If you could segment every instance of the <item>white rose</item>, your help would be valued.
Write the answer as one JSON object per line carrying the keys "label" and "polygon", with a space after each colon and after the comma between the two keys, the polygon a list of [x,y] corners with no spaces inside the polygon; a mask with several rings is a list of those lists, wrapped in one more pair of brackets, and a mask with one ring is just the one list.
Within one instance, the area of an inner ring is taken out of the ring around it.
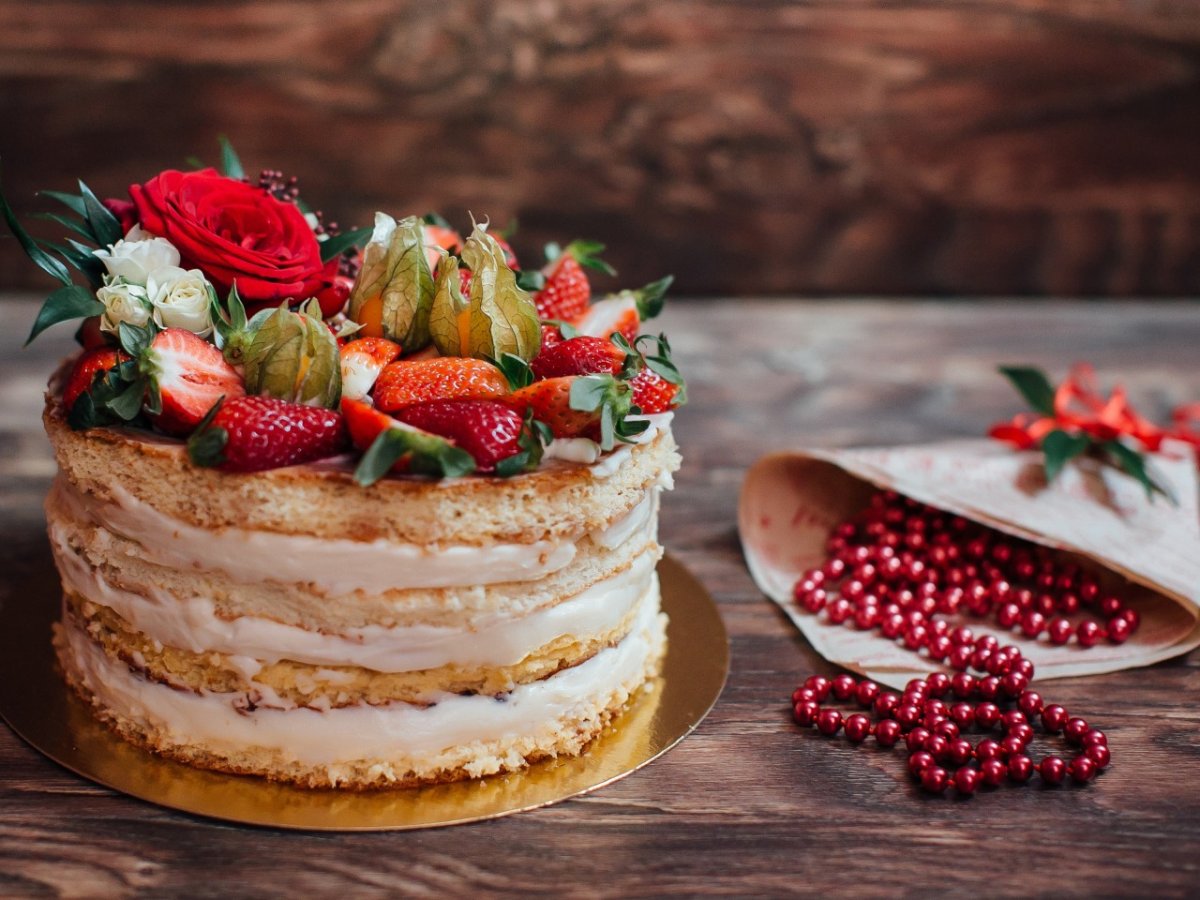
{"label": "white rose", "polygon": [[153,308],[153,318],[158,325],[165,328],[171,327],[185,329],[203,337],[212,331],[209,286],[200,270],[186,270],[172,266],[156,268],[149,277],[146,289]]}
{"label": "white rose", "polygon": [[118,281],[100,288],[97,292],[97,298],[105,307],[100,324],[101,330],[116,333],[121,322],[140,327],[146,325],[151,315],[151,305],[145,288],[139,285],[129,284]]}
{"label": "white rose", "polygon": [[156,269],[179,266],[181,254],[166,238],[152,236],[136,225],[124,237],[106,249],[95,250],[93,254],[102,261],[111,277],[124,279],[131,284],[146,285],[150,274]]}

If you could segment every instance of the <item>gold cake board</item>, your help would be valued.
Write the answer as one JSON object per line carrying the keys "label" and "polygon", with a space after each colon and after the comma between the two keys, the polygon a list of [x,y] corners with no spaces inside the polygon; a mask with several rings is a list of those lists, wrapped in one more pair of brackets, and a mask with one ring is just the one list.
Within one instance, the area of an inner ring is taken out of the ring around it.
{"label": "gold cake board", "polygon": [[59,615],[60,599],[56,588],[12,597],[0,611],[0,715],[25,742],[67,769],[106,787],[167,808],[233,822],[289,829],[341,831],[400,830],[468,823],[536,808],[593,791],[634,772],[671,748],[698,725],[719,697],[729,668],[728,638],[717,610],[705,588],[678,562],[668,556],[659,563],[663,607],[670,617],[667,654],[661,676],[639,693],[630,706],[580,757],[543,761],[521,772],[424,788],[354,792],[303,789],[250,777],[207,772],[157,757],[131,746],[93,718],[89,708],[68,689],[57,671],[50,639],[50,625]]}

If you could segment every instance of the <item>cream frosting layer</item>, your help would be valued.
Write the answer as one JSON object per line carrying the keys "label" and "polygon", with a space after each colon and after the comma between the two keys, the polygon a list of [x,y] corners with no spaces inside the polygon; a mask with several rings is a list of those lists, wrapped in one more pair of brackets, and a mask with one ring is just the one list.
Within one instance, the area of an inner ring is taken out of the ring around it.
{"label": "cream frosting layer", "polygon": [[[166,567],[212,569],[244,584],[267,581],[312,584],[334,596],[361,590],[374,594],[392,589],[435,588],[533,581],[566,567],[576,556],[576,543],[543,541],[526,544],[494,544],[483,547],[461,546],[428,546],[385,541],[359,541],[308,537],[234,528],[215,530],[201,528],[168,517],[115,484],[111,488],[115,503],[84,496],[60,475],[47,498],[47,509],[51,522],[58,509],[78,520],[90,521],[139,544],[149,561]],[[612,531],[623,532],[630,518],[643,520],[642,532],[649,536],[655,517],[645,515],[645,507],[654,503],[649,494],[638,506],[594,537],[603,543]]]}
{"label": "cream frosting layer", "polygon": [[305,708],[278,709],[265,706],[247,709],[244,694],[194,693],[147,680],[107,654],[69,619],[62,626],[65,643],[64,664],[101,707],[116,715],[160,730],[167,742],[236,755],[247,747],[269,748],[305,766],[326,766],[365,760],[390,760],[432,756],[449,748],[541,732],[588,710],[641,674],[661,644],[665,617],[659,611],[658,583],[655,577],[631,633],[616,646],[603,650],[584,663],[537,682],[520,686],[502,697],[448,695],[432,706],[422,707],[401,703],[379,706],[364,705],[324,710]]}
{"label": "cream frosting layer", "polygon": [[164,645],[198,653],[213,651],[254,660],[261,664],[287,660],[317,666],[356,666],[387,673],[419,671],[455,664],[513,666],[535,651],[558,638],[569,635],[585,637],[606,632],[619,624],[647,591],[654,575],[657,554],[653,548],[635,558],[623,571],[558,604],[519,615],[491,613],[474,621],[469,628],[414,625],[395,627],[373,626],[349,629],[337,635],[313,631],[262,617],[243,615],[229,620],[218,615],[213,600],[206,598],[182,598],[153,587],[144,596],[113,585],[68,547],[61,529],[51,524],[49,534],[64,587],[88,600],[111,609],[135,629]]}

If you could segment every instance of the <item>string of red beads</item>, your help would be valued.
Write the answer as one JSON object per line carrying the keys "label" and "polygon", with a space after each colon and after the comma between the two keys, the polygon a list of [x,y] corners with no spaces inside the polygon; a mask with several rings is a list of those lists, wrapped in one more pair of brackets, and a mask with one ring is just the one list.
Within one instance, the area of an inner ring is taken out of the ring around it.
{"label": "string of red beads", "polygon": [[[1140,625],[1137,614],[1074,563],[1037,546],[921,504],[889,491],[877,492],[864,514],[835,528],[828,542],[828,562],[805,573],[795,584],[795,600],[806,611],[861,630],[874,629],[956,672],[953,676],[940,672],[909,682],[903,694],[882,690],[876,683],[847,676],[812,676],[792,694],[794,720],[831,737],[841,732],[854,744],[872,737],[885,748],[903,743],[909,752],[908,769],[926,790],[940,794],[952,785],[963,796],[1004,781],[1027,782],[1036,771],[1045,784],[1086,783],[1111,762],[1105,735],[1028,688],[1035,668],[1015,645],[1001,646],[993,635],[976,636],[968,626],[953,626],[943,615],[992,617],[997,625],[1062,646],[1073,638],[1085,648],[1103,639],[1121,644]],[[1026,752],[1034,736],[1034,720],[1049,734],[1062,734],[1068,744],[1080,748],[1068,762],[1052,754],[1035,764]],[[854,702],[871,713],[844,714],[821,705],[829,699]],[[1000,739],[984,738],[973,746],[962,733],[972,727],[1000,730]],[[1069,618],[1086,609],[1097,609],[1105,622],[1087,618],[1074,625]]]}

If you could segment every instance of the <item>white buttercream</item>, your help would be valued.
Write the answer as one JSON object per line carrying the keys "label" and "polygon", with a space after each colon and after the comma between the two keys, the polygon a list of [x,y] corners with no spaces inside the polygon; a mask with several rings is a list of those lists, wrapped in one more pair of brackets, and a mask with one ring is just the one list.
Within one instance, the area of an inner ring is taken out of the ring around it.
{"label": "white buttercream", "polygon": [[498,666],[514,665],[539,648],[564,635],[587,636],[605,632],[616,626],[646,592],[654,573],[655,554],[644,552],[625,570],[554,606],[521,615],[491,613],[472,622],[470,628],[418,625],[395,627],[371,626],[348,629],[342,634],[325,634],[257,616],[239,616],[230,620],[219,616],[211,598],[179,598],[159,588],[147,588],[147,597],[112,585],[69,548],[61,529],[52,524],[49,533],[64,585],[82,597],[112,610],[137,630],[162,644],[197,653],[216,651],[246,661],[238,667],[251,679],[263,663],[289,660],[315,666],[357,666],[382,672],[406,672],[437,668],[450,664]]}
{"label": "white buttercream", "polygon": [[324,766],[361,760],[427,757],[453,747],[538,733],[589,710],[642,672],[656,647],[659,606],[656,578],[632,632],[619,645],[601,651],[590,660],[538,682],[520,686],[502,697],[448,695],[426,709],[400,702],[384,706],[361,705],[320,711],[307,708],[276,709],[265,706],[248,709],[244,694],[195,693],[148,681],[111,657],[68,620],[64,626],[68,666],[102,707],[117,715],[156,727],[172,743],[236,754],[251,746],[275,750],[305,766]]}
{"label": "white buttercream", "polygon": [[380,540],[366,541],[311,537],[237,528],[203,529],[169,517],[115,485],[110,488],[116,503],[104,503],[80,496],[61,476],[54,485],[49,503],[64,503],[77,519],[90,519],[108,530],[138,543],[149,561],[168,567],[216,570],[244,583],[262,582],[311,583],[335,595],[361,590],[376,593],[391,589],[432,588],[537,580],[568,565],[576,555],[576,543],[543,541],[526,544],[493,544],[482,547],[451,545],[433,547]]}

